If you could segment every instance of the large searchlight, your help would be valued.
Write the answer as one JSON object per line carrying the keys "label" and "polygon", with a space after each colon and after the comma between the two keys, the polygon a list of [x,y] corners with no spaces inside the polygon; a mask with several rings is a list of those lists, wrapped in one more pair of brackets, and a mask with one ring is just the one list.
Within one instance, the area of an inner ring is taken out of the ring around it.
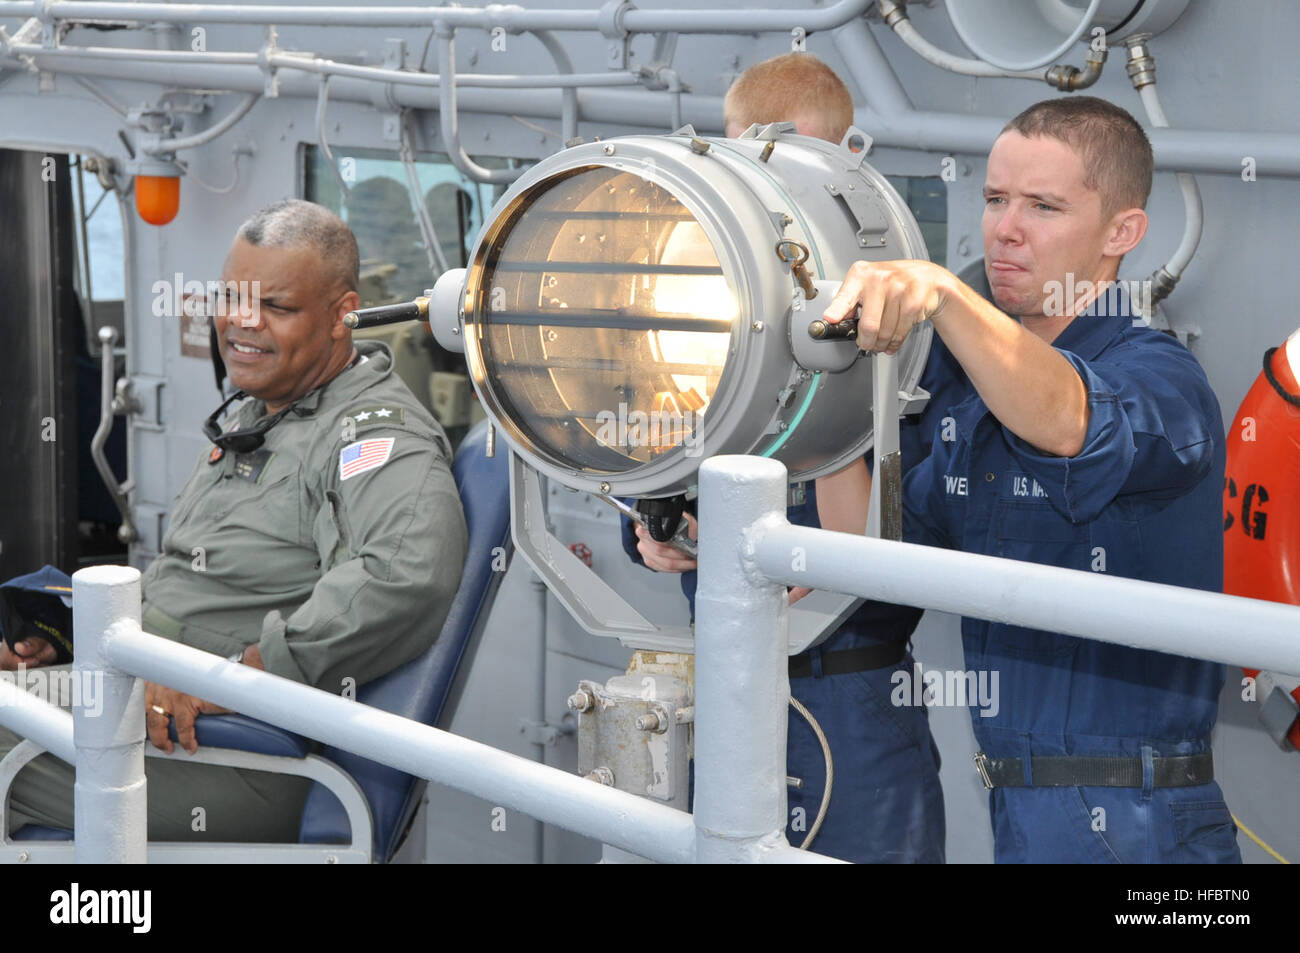
{"label": "large searchlight", "polygon": [[[894,358],[864,359],[852,338],[820,321],[823,309],[853,261],[928,258],[920,230],[900,195],[865,161],[871,139],[854,127],[838,145],[794,134],[791,123],[752,127],[739,139],[700,138],[688,127],[671,136],[638,136],[581,144],[538,162],[501,197],[481,232],[468,268],[447,271],[426,296],[409,303],[357,312],[347,318],[355,326],[426,317],[440,345],[465,352],[476,393],[511,451],[515,544],[582,625],[595,634],[618,636],[635,648],[689,649],[689,631],[656,626],[639,615],[545,530],[539,476],[606,498],[673,498],[693,494],[699,464],[712,455],[739,453],[772,457],[787,465],[793,485],[838,470],[872,447],[874,415],[894,425],[877,452],[897,450],[897,415],[919,409],[927,396],[916,387],[928,354],[931,326],[919,327]],[[836,624],[841,609],[821,617],[812,596],[792,608],[791,652],[802,650],[817,634],[797,634],[800,605],[813,629]]]}

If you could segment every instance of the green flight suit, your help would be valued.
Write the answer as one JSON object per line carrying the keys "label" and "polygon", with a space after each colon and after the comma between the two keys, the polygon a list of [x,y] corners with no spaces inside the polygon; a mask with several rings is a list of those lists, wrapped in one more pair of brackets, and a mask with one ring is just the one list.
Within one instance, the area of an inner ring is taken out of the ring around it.
{"label": "green flight suit", "polygon": [[[267,434],[262,448],[249,454],[205,452],[172,507],[161,553],[142,577],[144,629],[224,657],[256,642],[269,672],[334,693],[346,693],[422,654],[436,639],[460,580],[467,542],[463,512],[450,469],[450,450],[443,430],[392,372],[392,353],[381,343],[358,341],[362,361],[303,398]],[[146,758],[151,840],[294,841],[309,781],[247,770],[184,763],[185,754],[172,758]],[[73,768],[44,754],[22,771],[11,789],[12,830],[29,823],[71,828]],[[235,413],[235,424],[246,430],[266,412],[263,402],[250,399]],[[18,741],[15,735],[0,728],[0,758]],[[194,807],[203,807],[206,831],[193,832]]]}

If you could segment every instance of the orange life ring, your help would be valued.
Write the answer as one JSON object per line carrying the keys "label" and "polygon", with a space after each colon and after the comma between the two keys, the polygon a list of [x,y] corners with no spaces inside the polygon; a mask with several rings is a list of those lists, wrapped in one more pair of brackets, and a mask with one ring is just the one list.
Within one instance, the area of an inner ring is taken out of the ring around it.
{"label": "orange life ring", "polygon": [[[1264,368],[1241,405],[1227,437],[1227,465],[1224,490],[1225,593],[1300,605],[1300,448],[1300,331],[1296,331],[1281,348],[1270,349],[1264,356]],[[1287,734],[1291,744],[1300,749],[1300,721],[1293,722]],[[1249,677],[1258,678],[1259,670],[1243,669]],[[1300,686],[1290,693],[1300,703]]]}

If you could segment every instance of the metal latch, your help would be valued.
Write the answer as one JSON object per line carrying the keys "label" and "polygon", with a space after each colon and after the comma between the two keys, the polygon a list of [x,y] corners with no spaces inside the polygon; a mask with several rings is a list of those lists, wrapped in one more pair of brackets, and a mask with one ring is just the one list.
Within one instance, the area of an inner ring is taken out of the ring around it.
{"label": "metal latch", "polygon": [[1300,712],[1300,707],[1292,696],[1281,686],[1273,686],[1272,690],[1260,705],[1259,718],[1265,727],[1269,735],[1282,750],[1289,750],[1293,747],[1287,735]]}
{"label": "metal latch", "polygon": [[975,754],[973,759],[977,770],[980,776],[985,789],[990,790],[994,788],[987,766],[988,761],[988,757],[984,752],[979,752]]}
{"label": "metal latch", "polygon": [[887,243],[886,234],[889,229],[889,222],[873,190],[863,184],[861,188],[850,182],[842,186],[832,183],[824,185],[827,191],[859,225],[856,233],[859,247],[882,247]]}

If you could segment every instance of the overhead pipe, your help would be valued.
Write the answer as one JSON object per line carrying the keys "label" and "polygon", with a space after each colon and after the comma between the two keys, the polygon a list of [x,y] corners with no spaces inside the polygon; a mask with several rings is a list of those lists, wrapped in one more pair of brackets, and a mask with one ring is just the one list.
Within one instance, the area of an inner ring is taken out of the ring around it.
{"label": "overhead pipe", "polygon": [[[1300,177],[1300,135],[1292,133],[1156,129],[1150,134],[1158,170],[1240,175],[1243,154],[1253,157],[1257,176]],[[873,107],[856,111],[855,124],[869,132],[877,146],[945,153],[985,155],[1005,124],[1004,119],[975,115],[911,110],[891,112]],[[42,69],[67,74],[243,92],[262,92],[265,75],[255,66],[191,65],[183,68],[172,63],[124,62],[106,65],[71,57],[55,62],[39,46],[22,49]],[[615,89],[587,89],[576,92],[584,120],[657,129],[663,127],[672,95]],[[560,97],[545,89],[518,89],[507,99],[488,89],[461,89],[456,100],[475,113],[553,118],[562,115]],[[392,105],[428,110],[438,108],[438,99],[424,81],[430,74],[392,72],[381,82],[392,85]],[[681,94],[682,120],[704,130],[722,130],[722,98],[715,96]],[[331,99],[375,105],[377,92],[386,92],[379,83],[353,78],[343,78],[331,83]],[[280,95],[314,99],[318,91],[314,79],[292,74],[280,77]]]}
{"label": "overhead pipe", "polygon": [[1047,68],[1023,71],[1008,71],[978,59],[964,58],[950,53],[933,44],[920,34],[907,15],[905,4],[891,0],[879,0],[878,7],[886,25],[891,28],[910,49],[931,64],[948,71],[976,77],[1017,78],[1046,81]]}
{"label": "overhead pipe", "polygon": [[223,119],[201,132],[185,137],[162,140],[142,146],[142,151],[151,155],[169,154],[203,145],[217,138],[241,120],[261,98],[260,94],[250,93]]}
{"label": "overhead pipe", "polygon": [[512,33],[533,29],[598,30],[599,10],[566,10],[530,11],[518,5],[489,4],[486,8],[393,6],[252,5],[192,3],[78,2],[74,0],[0,0],[0,16],[36,16],[47,22],[76,20],[121,21],[136,23],[192,23],[287,26],[426,27],[435,19],[441,19],[453,26],[489,29],[499,26]]}
{"label": "overhead pipe", "polygon": [[[566,49],[553,32],[546,30],[534,30],[533,34],[551,55],[558,73],[562,75],[574,75],[573,64]],[[576,87],[564,87],[562,94],[562,107],[561,140],[562,144],[577,136],[578,124],[578,103]]]}
{"label": "overhead pipe", "polygon": [[440,74],[443,80],[439,87],[439,117],[443,147],[456,168],[474,181],[487,184],[507,184],[516,180],[526,171],[525,167],[498,169],[489,169],[472,160],[465,151],[460,141],[459,118],[457,110],[454,37],[455,30],[440,21],[434,26],[440,45]]}
{"label": "overhead pipe", "polygon": [[857,19],[846,24],[835,31],[832,37],[833,44],[855,82],[863,99],[877,111],[888,114],[902,114],[914,112],[914,108],[901,82],[879,46],[876,38],[863,19]]}
{"label": "overhead pipe", "polygon": [[[263,64],[261,54],[215,51],[204,52],[106,47],[44,47],[37,44],[9,43],[6,48],[9,54],[78,61],[87,59],[139,63],[194,64],[200,66],[242,66]],[[320,57],[280,51],[265,56],[265,65],[280,70],[292,70],[388,83],[436,88],[441,84],[438,74],[341,63]],[[460,85],[467,87],[513,88],[566,88],[640,85],[643,81],[638,74],[626,71],[574,73],[570,61],[565,72],[552,75],[506,74],[468,74],[460,78]],[[567,62],[568,58],[561,46],[558,50]]]}
{"label": "overhead pipe", "polygon": [[[793,8],[765,10],[707,9],[665,9],[647,10],[635,9],[629,2],[627,12],[621,17],[621,26],[630,33],[653,33],[670,31],[680,33],[729,33],[788,32],[800,27],[808,33],[832,29],[865,15],[873,0],[841,0],[823,9]],[[617,5],[607,3],[606,8]]]}
{"label": "overhead pipe", "polygon": [[[1168,262],[1152,273],[1152,307],[1167,297],[1173,290],[1197,250],[1203,229],[1203,205],[1200,190],[1194,177],[1186,172],[1178,172],[1177,178],[1183,198],[1185,211],[1185,229],[1179,245]],[[1126,40],[1129,52],[1128,73],[1140,97],[1151,125],[1159,129],[1168,128],[1169,124],[1157,93],[1155,61],[1147,46],[1150,34],[1137,34]]]}
{"label": "overhead pipe", "polygon": [[879,10],[885,22],[911,50],[933,65],[951,72],[974,77],[1026,79],[1047,83],[1063,91],[1075,91],[1091,86],[1100,78],[1107,55],[1105,50],[1089,50],[1083,69],[1064,64],[1023,71],[1006,70],[978,59],[960,57],[949,53],[930,42],[915,28],[907,14],[905,4],[896,0],[878,0]]}
{"label": "overhead pipe", "polygon": [[637,10],[631,3],[612,0],[599,9],[528,10],[518,5],[491,4],[481,9],[446,6],[424,7],[355,6],[350,8],[297,5],[252,6],[235,4],[86,2],[75,0],[0,0],[0,16],[36,16],[44,22],[84,19],[138,22],[249,24],[287,26],[427,27],[431,21],[441,21],[453,28],[503,28],[512,33],[540,30],[601,30],[602,20],[617,16],[622,29],[630,33],[676,32],[683,33],[749,33],[783,31],[802,28],[808,32],[832,29],[864,14],[873,0],[842,0],[822,9],[745,10],[741,9],[677,9]]}

